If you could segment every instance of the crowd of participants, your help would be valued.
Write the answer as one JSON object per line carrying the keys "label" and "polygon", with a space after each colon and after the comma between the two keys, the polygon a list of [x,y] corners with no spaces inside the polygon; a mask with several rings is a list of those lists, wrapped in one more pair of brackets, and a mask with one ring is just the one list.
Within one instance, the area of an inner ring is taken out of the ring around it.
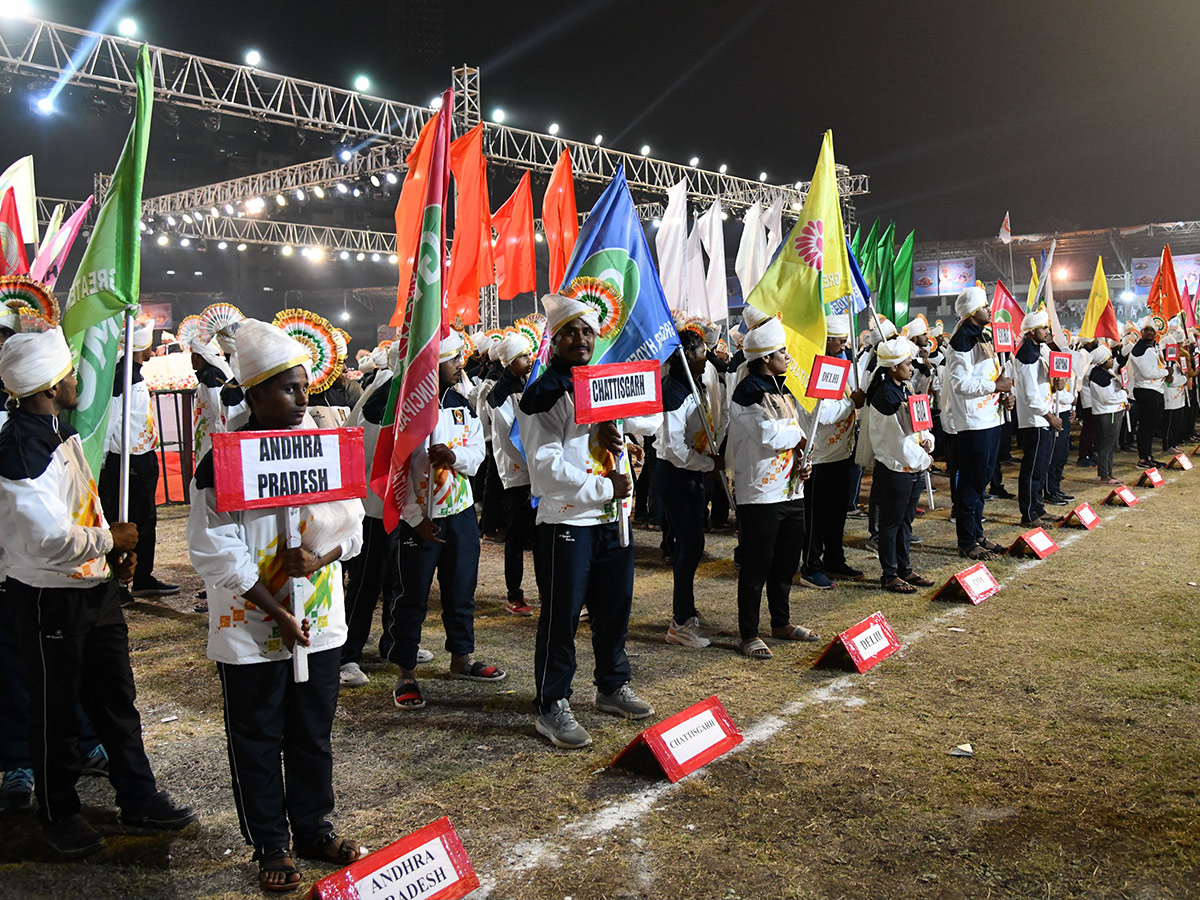
{"label": "crowd of participants", "polygon": [[[847,518],[866,525],[882,589],[907,594],[934,583],[913,567],[914,521],[931,471],[948,475],[959,554],[971,560],[992,560],[1004,545],[985,536],[985,501],[1015,496],[1002,483],[1015,438],[1022,453],[1015,497],[1023,528],[1054,520],[1047,507],[1069,504],[1062,475],[1070,460],[1072,415],[1081,419],[1077,466],[1096,466],[1099,483],[1115,485],[1114,451],[1136,447],[1139,467],[1155,466],[1195,430],[1195,341],[1149,317],[1119,340],[1055,347],[1046,310],[1026,314],[1017,352],[1007,359],[993,350],[988,302],[981,288],[968,288],[955,299],[956,325],[947,333],[919,318],[902,330],[877,316],[853,346],[848,316],[827,316],[826,355],[850,360],[852,372],[841,399],[823,401],[814,421],[788,388],[786,336],[780,320],[747,306],[741,323],[727,333],[703,319],[677,317],[681,348],[663,367],[663,412],[593,425],[576,424],[571,369],[591,362],[599,329],[597,310],[580,300],[548,294],[544,311],[495,332],[452,332],[439,343],[437,426],[410,456],[397,528],[387,532],[381,496],[301,507],[301,547],[286,549],[275,510],[218,511],[210,435],[224,431],[346,426],[364,429],[368,474],[387,423],[400,344],[360,351],[349,372],[344,332],[332,372],[304,330],[247,319],[224,304],[198,333],[172,337],[171,351],[189,353],[196,378],[193,431],[197,456],[187,530],[190,563],[203,580],[209,647],[220,680],[234,803],[264,891],[292,891],[301,881],[297,856],[344,866],[365,850],[334,829],[331,732],[339,692],[369,683],[361,663],[381,604],[380,658],[395,666],[394,707],[413,714],[427,705],[416,670],[434,658],[420,643],[436,576],[451,678],[498,683],[509,674],[477,654],[474,623],[481,540],[504,541],[505,608],[516,617],[537,616],[533,661],[535,730],[557,747],[572,749],[592,743],[572,706],[577,628],[588,621],[595,661],[593,710],[630,719],[650,718],[653,706],[634,691],[626,642],[634,593],[634,543],[620,537],[624,514],[661,533],[662,559],[673,567],[672,613],[663,635],[668,644],[702,650],[721,626],[699,616],[695,582],[708,531],[736,527],[738,652],[758,661],[772,659],[771,641],[818,641],[815,630],[792,620],[791,587],[826,590],[866,577],[845,556]],[[144,750],[122,605],[133,596],[168,595],[179,589],[153,577],[158,434],[141,368],[150,355],[151,327],[134,329],[129,516],[116,521],[123,400],[118,379],[104,468],[93,481],[78,436],[58,415],[79,402],[70,352],[59,330],[22,334],[12,316],[0,320],[0,378],[10,398],[0,428],[0,518],[10,525],[1,543],[6,608],[16,628],[1,630],[0,670],[12,701],[5,706],[3,803],[11,810],[37,806],[44,838],[61,855],[80,858],[104,843],[82,815],[76,785],[82,774],[108,776],[123,825],[138,829],[182,829],[197,816],[157,786]],[[915,393],[931,397],[934,428],[915,431],[907,400]],[[290,608],[288,584],[306,577],[313,590],[302,611]],[[1071,377],[1050,377],[1050,349],[1072,353]],[[550,355],[538,378],[526,384],[544,333]],[[305,646],[309,679],[293,679],[292,653]],[[760,622],[764,590],[769,626]]]}

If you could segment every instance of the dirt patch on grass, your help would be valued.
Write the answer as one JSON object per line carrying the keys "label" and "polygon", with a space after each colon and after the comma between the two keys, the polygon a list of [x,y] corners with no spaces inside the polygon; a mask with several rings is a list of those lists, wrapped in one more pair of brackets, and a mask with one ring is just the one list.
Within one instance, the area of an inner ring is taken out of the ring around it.
{"label": "dirt patch on grass", "polygon": [[[975,609],[881,592],[876,561],[864,551],[865,521],[849,521],[848,556],[868,577],[831,591],[793,590],[793,620],[830,636],[881,608],[906,647],[863,677],[811,670],[820,646],[771,642],[777,658],[766,665],[736,655],[736,581],[730,533],[711,533],[696,587],[702,616],[723,627],[712,648],[694,652],[663,643],[670,607],[671,571],[658,563],[658,533],[638,532],[638,571],[630,643],[635,685],[663,717],[715,693],[747,735],[746,744],[675,787],[605,766],[642,728],[590,710],[592,655],[582,626],[574,705],[596,743],[582,752],[554,752],[532,730],[532,646],[536,622],[504,613],[501,547],[484,543],[476,623],[479,655],[512,673],[500,686],[450,681],[435,601],[423,644],[437,655],[420,673],[429,706],[418,714],[396,711],[389,700],[394,672],[368,648],[368,687],[343,691],[334,731],[338,826],[376,848],[444,814],[452,818],[489,894],[499,897],[1198,897],[1200,830],[1195,773],[1200,766],[1200,593],[1193,517],[1200,477],[1181,473],[1136,508],[1116,511],[1094,533],[1058,532],[1066,549],[1042,563],[999,560],[991,569],[1005,583],[1001,593]],[[128,611],[147,747],[161,783],[201,810],[201,824],[172,837],[118,836],[110,786],[92,779],[83,786],[87,816],[112,836],[105,851],[84,863],[55,864],[41,847],[32,816],[9,816],[0,861],[0,896],[260,897],[232,806],[215,670],[204,658],[205,618],[190,612],[199,583],[185,561],[183,510],[167,510],[159,521],[160,575],[185,586],[180,595]],[[916,567],[939,581],[961,568],[945,509],[917,521]],[[1020,532],[1015,501],[988,503],[992,539],[1009,543]],[[1095,471],[1070,468],[1065,489],[1097,504],[1105,491],[1076,479]],[[946,751],[965,741],[975,745],[975,758],[951,758]],[[328,872],[309,863],[309,879]]]}

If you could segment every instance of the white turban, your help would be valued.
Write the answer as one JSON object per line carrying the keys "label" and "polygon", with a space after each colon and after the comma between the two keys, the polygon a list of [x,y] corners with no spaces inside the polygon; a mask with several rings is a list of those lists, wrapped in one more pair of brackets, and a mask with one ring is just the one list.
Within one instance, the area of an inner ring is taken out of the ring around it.
{"label": "white turban", "polygon": [[595,307],[582,301],[565,297],[558,294],[547,294],[541,299],[546,311],[548,333],[552,336],[560,330],[563,326],[576,319],[581,319],[592,328],[593,332],[599,333],[599,315]]}
{"label": "white turban", "polygon": [[357,367],[361,373],[367,373],[376,370],[378,367],[371,353],[368,353],[360,358],[357,363]]}
{"label": "white turban", "polygon": [[830,315],[825,318],[827,337],[848,339],[850,336],[850,328],[849,317],[843,313],[839,315]]}
{"label": "white turban", "polygon": [[376,348],[371,354],[371,358],[376,368],[388,368],[389,355],[392,346],[398,345],[399,341],[395,341],[387,347]]}
{"label": "white turban", "polygon": [[1157,331],[1157,325],[1154,320],[1154,316],[1146,316],[1139,322],[1138,327],[1139,330],[1143,330],[1147,328],[1151,328]]}
{"label": "white turban", "polygon": [[917,348],[907,337],[898,336],[880,343],[876,349],[876,356],[878,365],[884,367],[891,367],[899,365],[913,358]]}
{"label": "white turban", "polygon": [[150,349],[152,344],[154,325],[154,319],[144,323],[135,323],[132,332],[132,348],[134,352]]}
{"label": "white turban", "polygon": [[751,331],[761,325],[772,317],[758,308],[747,304],[744,309],[742,316],[747,332]]}
{"label": "white turban", "polygon": [[230,377],[231,372],[221,355],[219,348],[215,340],[206,344],[198,335],[193,338],[189,348],[190,352],[200,355],[205,361],[223,372],[226,378]]}
{"label": "white turban", "polygon": [[1049,316],[1048,312],[1044,307],[1038,310],[1026,314],[1022,322],[1021,329],[1023,333],[1032,331],[1037,328],[1049,326]]}
{"label": "white turban", "polygon": [[873,324],[870,330],[870,340],[872,344],[878,344],[883,341],[895,337],[898,333],[896,326],[889,319],[879,315],[877,324]]}
{"label": "white turban", "polygon": [[1098,365],[1102,365],[1112,358],[1112,352],[1106,345],[1101,345],[1091,352],[1090,357],[1093,364]]}
{"label": "white turban", "polygon": [[236,336],[236,353],[239,365],[239,380],[242,387],[248,388],[299,365],[304,365],[306,372],[311,372],[312,355],[306,346],[288,335],[280,328],[258,320],[248,319],[241,321]]}
{"label": "white turban", "polygon": [[955,301],[954,307],[956,316],[961,320],[970,316],[980,309],[988,305],[987,295],[983,289],[977,286],[971,286],[960,292]]}
{"label": "white turban", "polygon": [[14,335],[7,339],[0,350],[0,377],[3,381],[7,392],[14,397],[23,398],[51,388],[71,373],[73,366],[71,353],[61,330],[57,328],[48,331]]}
{"label": "white turban", "polygon": [[20,331],[20,315],[18,309],[11,307],[6,304],[0,304],[0,327],[7,328],[15,333]]}
{"label": "white turban", "polygon": [[943,324],[940,320],[928,328],[928,336],[931,338],[941,337],[944,333],[944,328]]}
{"label": "white turban", "polygon": [[773,317],[770,318],[749,332],[743,342],[743,349],[747,362],[762,358],[785,347],[786,337],[783,326],[779,320]]}
{"label": "white turban", "polygon": [[497,357],[500,363],[506,368],[517,358],[522,355],[531,354],[533,350],[527,337],[519,332],[513,332],[506,335],[496,346]]}
{"label": "white turban", "polygon": [[914,337],[928,334],[929,330],[928,324],[923,316],[919,316],[907,325],[904,332],[906,336],[910,339]]}
{"label": "white turban", "polygon": [[503,340],[503,337],[498,340],[491,341],[486,351],[487,358],[492,361],[497,361],[499,358],[499,347]]}
{"label": "white turban", "polygon": [[439,350],[439,364],[445,362],[453,361],[459,358],[462,353],[464,343],[461,334],[457,331],[451,329],[450,333],[441,340]]}

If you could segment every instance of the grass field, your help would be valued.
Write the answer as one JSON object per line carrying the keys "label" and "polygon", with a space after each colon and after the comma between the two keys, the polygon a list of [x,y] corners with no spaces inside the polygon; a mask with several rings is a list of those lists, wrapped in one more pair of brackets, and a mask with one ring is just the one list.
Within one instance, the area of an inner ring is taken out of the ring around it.
{"label": "grass field", "polygon": [[[1194,533],[1200,474],[1170,472],[1163,490],[1135,489],[1143,503],[1131,509],[1103,507],[1094,469],[1071,467],[1064,489],[1094,503],[1104,522],[1093,532],[1058,530],[1063,550],[1043,562],[1003,559],[990,566],[1004,588],[978,607],[930,601],[931,588],[909,598],[882,592],[861,519],[848,524],[848,556],[868,577],[830,591],[793,590],[793,619],[831,636],[882,609],[904,648],[863,676],[810,668],[824,645],[771,642],[776,658],[764,664],[737,656],[733,536],[712,533],[696,586],[702,616],[722,627],[711,648],[695,651],[665,645],[672,573],[658,562],[657,534],[639,530],[635,605],[629,643],[635,686],[662,718],[715,693],[747,737],[743,745],[676,785],[607,767],[642,727],[591,711],[591,652],[582,626],[574,708],[596,742],[582,752],[555,751],[534,732],[531,710],[534,619],[515,619],[504,612],[500,546],[485,543],[478,591],[477,654],[511,672],[500,686],[449,681],[436,604],[423,642],[437,657],[421,671],[428,708],[399,712],[390,701],[394,672],[367,646],[368,687],[343,691],[334,730],[338,828],[375,848],[449,814],[483,883],[479,896],[557,898],[682,897],[1200,897],[1200,547]],[[205,618],[190,612],[198,582],[186,562],[183,509],[170,509],[159,520],[159,574],[186,587],[181,596],[128,609],[146,745],[162,785],[200,810],[201,823],[170,837],[120,836],[110,786],[92,778],[83,785],[86,816],[110,836],[106,850],[82,863],[58,863],[42,848],[32,814],[8,815],[0,859],[2,897],[261,897],[233,809],[214,665],[204,659]],[[940,582],[963,567],[945,509],[919,519],[915,566]],[[1008,544],[1020,533],[1015,500],[988,503],[989,537]],[[1118,477],[1137,478],[1129,455],[1118,457]],[[964,741],[975,746],[973,759],[947,755]],[[304,887],[330,870],[309,863]]]}

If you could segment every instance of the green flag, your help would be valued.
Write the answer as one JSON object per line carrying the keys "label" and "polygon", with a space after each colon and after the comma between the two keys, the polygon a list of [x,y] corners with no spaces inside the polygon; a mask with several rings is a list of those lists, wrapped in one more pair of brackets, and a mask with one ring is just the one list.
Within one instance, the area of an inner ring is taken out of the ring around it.
{"label": "green flag", "polygon": [[880,284],[882,285],[884,270],[891,266],[895,253],[894,244],[895,222],[888,225],[881,235],[875,249],[876,257],[876,267],[879,274]]}
{"label": "green flag", "polygon": [[879,221],[877,218],[860,246],[861,253],[858,257],[860,264],[860,268],[869,289],[873,294],[878,288],[878,274],[876,250],[879,239]]}
{"label": "green flag", "polygon": [[894,268],[890,261],[881,265],[879,277],[880,282],[878,291],[875,295],[875,309],[878,314],[890,320],[899,327],[896,321]]}
{"label": "green flag", "polygon": [[136,112],[134,122],[116,167],[107,197],[99,210],[95,226],[72,284],[62,322],[63,332],[79,365],[79,402],[69,419],[79,433],[93,477],[98,474],[103,457],[123,313],[132,312],[138,305],[140,276],[140,213],[153,98],[152,72],[147,44],[142,46],[138,55]]}
{"label": "green flag", "polygon": [[894,265],[894,323],[899,329],[909,323],[909,305],[913,280],[915,231],[911,231],[905,239],[896,257]]}
{"label": "green flag", "polygon": [[862,237],[861,224],[857,224],[850,245],[850,250],[857,260],[859,256],[860,245]]}

